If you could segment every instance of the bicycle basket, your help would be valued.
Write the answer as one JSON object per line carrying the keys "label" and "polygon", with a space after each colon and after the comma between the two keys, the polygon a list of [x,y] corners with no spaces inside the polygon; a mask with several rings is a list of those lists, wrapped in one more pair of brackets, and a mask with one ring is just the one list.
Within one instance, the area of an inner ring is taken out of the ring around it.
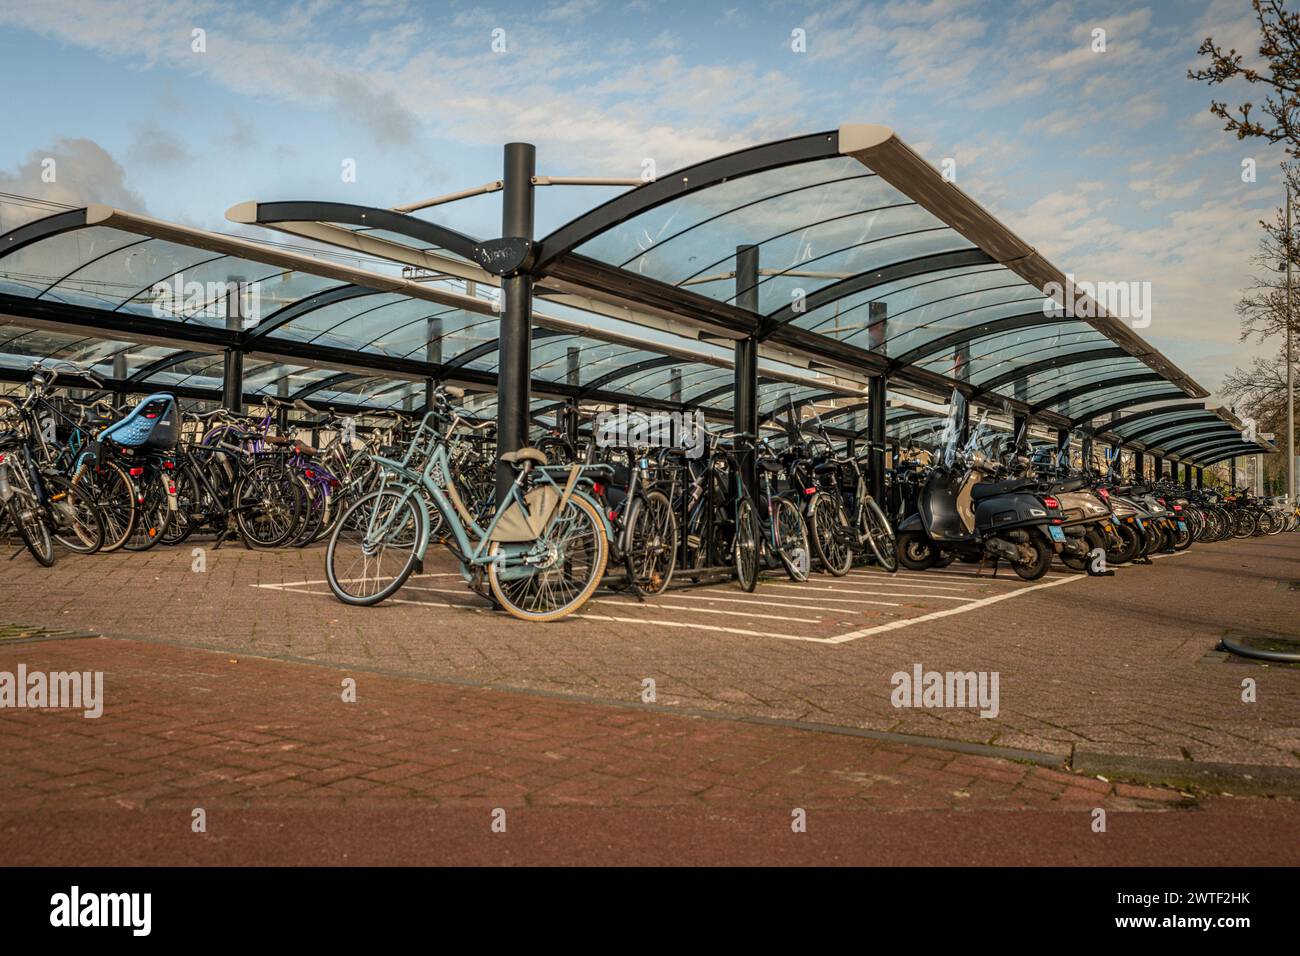
{"label": "bicycle basket", "polygon": [[526,514],[517,501],[512,501],[492,532],[492,541],[506,543],[528,542],[535,540],[543,531],[560,501],[561,492],[554,484],[544,484],[534,488],[525,494]]}

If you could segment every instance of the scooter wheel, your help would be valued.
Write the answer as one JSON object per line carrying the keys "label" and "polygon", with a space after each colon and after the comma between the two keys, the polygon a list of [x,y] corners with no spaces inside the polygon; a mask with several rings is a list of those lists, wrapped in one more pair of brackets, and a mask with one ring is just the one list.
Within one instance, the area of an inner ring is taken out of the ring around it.
{"label": "scooter wheel", "polygon": [[1045,539],[1040,535],[1031,533],[1028,545],[1034,550],[1034,559],[1028,563],[1013,563],[1013,567],[1017,575],[1022,579],[1031,581],[1040,579],[1046,574],[1051,564],[1054,552]]}
{"label": "scooter wheel", "polygon": [[932,567],[936,558],[936,552],[930,541],[923,535],[914,531],[907,531],[897,534],[897,551],[899,563],[904,568],[914,571],[924,571]]}

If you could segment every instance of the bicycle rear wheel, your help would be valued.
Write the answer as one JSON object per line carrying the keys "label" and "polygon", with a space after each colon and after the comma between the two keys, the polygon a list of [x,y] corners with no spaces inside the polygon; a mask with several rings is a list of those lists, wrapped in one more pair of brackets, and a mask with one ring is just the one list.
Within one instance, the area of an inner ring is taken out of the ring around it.
{"label": "bicycle rear wheel", "polygon": [[896,572],[898,568],[897,548],[894,534],[886,517],[876,501],[869,497],[864,500],[862,512],[863,533],[880,567],[890,573]]}
{"label": "bicycle rear wheel", "polygon": [[661,594],[672,580],[677,557],[677,525],[671,504],[666,495],[659,491],[652,491],[633,500],[627,519],[630,532],[628,552],[624,557],[628,577],[642,593]]}
{"label": "bicycle rear wheel", "polygon": [[772,516],[775,548],[778,556],[790,579],[797,582],[807,581],[809,572],[810,558],[807,528],[797,506],[787,498],[776,498],[773,502],[773,512]]}
{"label": "bicycle rear wheel", "polygon": [[122,546],[125,550],[138,552],[150,549],[161,541],[172,518],[166,478],[159,474],[146,478],[137,499],[137,516],[133,527]]}
{"label": "bicycle rear wheel", "polygon": [[91,554],[99,550],[104,542],[104,528],[99,509],[88,493],[72,485],[65,477],[50,477],[45,480],[50,499],[50,507],[55,526],[53,532],[55,540],[61,545],[74,553]]}
{"label": "bicycle rear wheel", "polygon": [[414,570],[418,561],[418,546],[422,537],[423,517],[412,498],[392,489],[381,489],[362,496],[344,514],[336,525],[327,546],[326,563],[327,578],[332,591],[338,599],[350,605],[367,606],[379,603],[399,590]]}
{"label": "bicycle rear wheel", "polygon": [[137,517],[136,495],[133,483],[125,470],[113,461],[101,462],[94,466],[83,466],[73,479],[73,485],[88,492],[100,510],[104,526],[104,541],[100,551],[111,552],[120,549],[132,533]]}
{"label": "bicycle rear wheel", "polygon": [[759,527],[757,517],[751,504],[746,497],[738,505],[733,557],[738,583],[745,592],[753,592],[757,586],[759,554]]}
{"label": "bicycle rear wheel", "polygon": [[233,494],[236,511],[236,520],[242,539],[251,547],[270,549],[284,544],[299,526],[304,504],[304,494],[300,483],[293,474],[274,462],[264,462],[253,467],[237,481]]}
{"label": "bicycle rear wheel", "polygon": [[[552,550],[549,564],[536,566],[531,573],[518,577],[502,578],[506,567],[495,561],[488,565],[488,581],[492,597],[511,615],[523,620],[542,622],[555,621],[581,608],[596,590],[604,575],[609,549],[604,524],[594,505],[584,497],[573,495],[564,511],[539,541]],[[497,554],[502,546],[496,543],[492,553]]]}
{"label": "bicycle rear wheel", "polygon": [[810,537],[818,558],[824,569],[837,578],[846,575],[852,564],[853,555],[848,536],[848,518],[839,499],[829,494],[819,493],[814,497],[809,513]]}

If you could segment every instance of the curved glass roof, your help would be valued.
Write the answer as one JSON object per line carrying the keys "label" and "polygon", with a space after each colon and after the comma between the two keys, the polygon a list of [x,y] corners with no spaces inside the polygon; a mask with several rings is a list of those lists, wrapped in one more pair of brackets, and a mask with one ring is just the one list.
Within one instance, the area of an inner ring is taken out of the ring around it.
{"label": "curved glass roof", "polygon": [[[266,394],[358,408],[416,411],[423,405],[424,379],[450,380],[492,396],[499,363],[499,318],[491,299],[477,299],[457,289],[408,282],[386,274],[349,272],[347,277],[307,256],[290,268],[280,261],[261,261],[256,243],[175,228],[183,242],[153,234],[156,222],[114,211],[107,225],[88,210],[73,210],[30,223],[0,237],[0,331],[0,376],[18,382],[35,359],[71,360],[118,387],[135,391],[167,389],[198,400],[220,397],[225,347],[245,350],[243,381],[246,401]],[[558,397],[677,407],[694,401],[721,415],[730,410],[735,375],[727,359],[673,336],[630,338],[595,328],[558,322],[533,328],[533,389],[552,403]],[[811,372],[763,359],[764,387],[856,395],[860,388],[825,380]],[[240,312],[227,316],[232,290],[239,292]],[[232,243],[247,254],[231,255]]]}
{"label": "curved glass roof", "polygon": [[[888,375],[890,391],[941,399],[955,386],[974,400],[1032,415],[1047,428],[1073,428],[1155,405],[1204,397],[1205,391],[1099,304],[1066,315],[1044,292],[1066,277],[883,127],[849,126],[738,151],[670,174],[613,197],[534,243],[530,262],[536,285],[532,362],[533,391],[540,399],[702,408],[719,418],[731,411],[735,374],[715,342],[744,337],[760,342],[759,416],[769,416],[790,403],[862,404],[866,376]],[[479,240],[407,212],[327,202],[252,202],[232,207],[229,219],[283,231],[345,251],[300,253],[96,206],[50,215],[0,236],[0,371],[13,381],[30,355],[57,355],[92,363],[98,375],[135,388],[168,387],[202,400],[219,393],[224,349],[245,351],[244,392],[418,412],[426,379],[456,382],[491,397],[499,364],[498,279],[478,266]],[[1220,434],[1227,423],[1173,411],[1170,422],[1189,426],[1158,436],[1174,455],[1184,439]],[[227,315],[232,280],[248,291],[238,315]],[[1133,447],[1151,447],[1156,435],[1114,432]],[[703,345],[665,329],[687,330]]]}

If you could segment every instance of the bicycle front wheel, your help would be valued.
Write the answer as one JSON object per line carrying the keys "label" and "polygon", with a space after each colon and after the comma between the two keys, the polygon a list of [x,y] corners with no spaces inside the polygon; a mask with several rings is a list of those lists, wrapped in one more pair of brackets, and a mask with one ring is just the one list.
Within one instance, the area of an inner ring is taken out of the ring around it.
{"label": "bicycle front wheel", "polygon": [[350,605],[367,606],[379,603],[399,590],[415,569],[423,527],[423,516],[411,497],[392,489],[380,489],[360,497],[344,514],[335,526],[327,547],[326,568],[328,582],[336,598]]}
{"label": "bicycle front wheel", "polygon": [[[585,498],[575,495],[570,498],[565,510],[537,543],[547,546],[545,559],[520,576],[501,576],[521,569],[516,565],[505,567],[495,561],[488,565],[488,580],[492,596],[507,612],[519,619],[540,622],[555,621],[581,608],[596,590],[604,575],[609,549],[604,524],[594,505]],[[502,545],[495,544],[492,553],[497,553]]]}

